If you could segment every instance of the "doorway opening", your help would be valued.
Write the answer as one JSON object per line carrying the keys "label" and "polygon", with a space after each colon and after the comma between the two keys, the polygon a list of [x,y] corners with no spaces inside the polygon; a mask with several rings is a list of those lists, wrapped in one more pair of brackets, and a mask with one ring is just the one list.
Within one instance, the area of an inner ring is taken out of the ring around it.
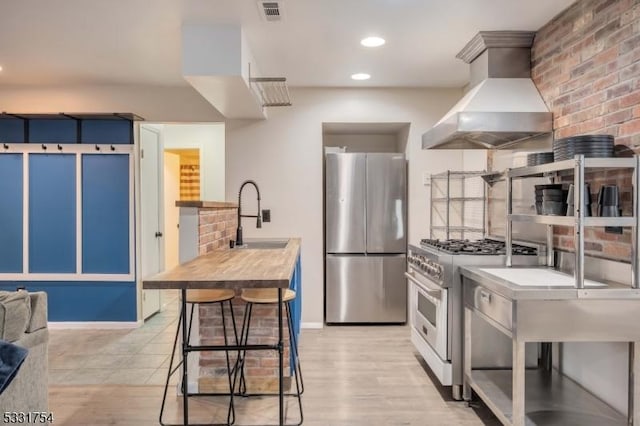
{"label": "doorway opening", "polygon": [[[225,197],[225,134],[224,123],[201,123],[183,124],[161,123],[142,123],[140,127],[140,263],[141,278],[173,268],[186,259],[180,259],[180,248],[179,209],[176,205],[176,201],[223,201]],[[165,305],[176,302],[174,291],[141,290],[141,319],[146,319],[163,310]]]}

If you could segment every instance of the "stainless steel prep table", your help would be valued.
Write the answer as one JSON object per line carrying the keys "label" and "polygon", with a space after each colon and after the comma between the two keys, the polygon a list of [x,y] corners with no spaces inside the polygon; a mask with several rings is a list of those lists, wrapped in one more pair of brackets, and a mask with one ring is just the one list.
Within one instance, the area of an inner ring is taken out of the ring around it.
{"label": "stainless steel prep table", "polygon": [[[143,281],[143,289],[181,289],[182,319],[182,329],[183,383],[188,383],[187,356],[189,352],[231,350],[277,350],[279,358],[279,424],[284,426],[284,400],[283,377],[284,372],[283,349],[282,300],[284,289],[288,288],[294,272],[296,261],[300,251],[300,239],[291,238],[284,249],[251,249],[217,250],[184,263],[171,270],[148,278]],[[278,288],[278,345],[237,345],[193,346],[188,344],[183,337],[187,335],[187,316],[186,299],[187,289],[243,289],[246,288]],[[188,426],[188,393],[183,391],[183,424]]]}
{"label": "stainless steel prep table", "polygon": [[[640,371],[640,322],[638,318],[640,311],[640,290],[626,286],[607,283],[604,288],[584,288],[544,286],[526,287],[483,270],[489,268],[461,267],[464,299],[464,397],[469,401],[472,388],[505,425],[519,426],[541,424],[573,424],[588,425],[619,424],[640,425],[640,380],[635,380],[635,374]],[[526,342],[629,342],[629,414],[627,419],[574,382],[556,371],[525,370],[524,358]],[[513,370],[473,370],[471,363],[471,346],[472,318],[474,314],[512,339]],[[525,381],[528,399],[525,413]],[[507,268],[513,271],[525,268]],[[537,268],[551,272],[550,268]]]}

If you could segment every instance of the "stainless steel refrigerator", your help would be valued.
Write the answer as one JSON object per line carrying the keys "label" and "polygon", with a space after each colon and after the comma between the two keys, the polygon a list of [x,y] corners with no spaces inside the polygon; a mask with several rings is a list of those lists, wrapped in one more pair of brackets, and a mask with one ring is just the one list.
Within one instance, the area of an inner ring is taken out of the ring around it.
{"label": "stainless steel refrigerator", "polygon": [[404,154],[360,153],[326,153],[325,172],[325,250],[326,274],[325,301],[326,323],[405,323],[407,316],[407,288],[404,273],[406,269],[406,160]]}

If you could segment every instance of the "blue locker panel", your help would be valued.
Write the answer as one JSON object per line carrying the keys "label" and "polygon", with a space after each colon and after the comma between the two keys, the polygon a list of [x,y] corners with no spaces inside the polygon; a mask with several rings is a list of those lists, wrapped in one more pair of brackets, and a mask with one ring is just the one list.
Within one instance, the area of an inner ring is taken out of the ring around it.
{"label": "blue locker panel", "polygon": [[82,273],[125,274],[130,272],[130,258],[129,235],[130,231],[129,214],[129,154],[84,154],[82,158]]}
{"label": "blue locker panel", "polygon": [[21,273],[23,269],[23,154],[0,154],[0,198],[3,202],[0,202],[0,273]]}
{"label": "blue locker panel", "polygon": [[24,124],[24,120],[16,118],[15,119],[3,118],[0,121],[0,142],[5,143],[25,143]]}
{"label": "blue locker panel", "polygon": [[81,120],[81,143],[100,144],[132,144],[132,131],[133,123],[128,120],[118,120],[112,119],[108,120],[90,119]]}
{"label": "blue locker panel", "polygon": [[70,119],[29,119],[29,143],[77,143],[77,121]]}
{"label": "blue locker panel", "polygon": [[45,291],[48,296],[48,321],[136,321],[136,282],[0,282],[0,290],[14,290],[19,286],[23,286],[29,291]]}
{"label": "blue locker panel", "polygon": [[29,162],[29,272],[36,273],[76,273],[76,176],[75,155],[60,154],[30,154]]}

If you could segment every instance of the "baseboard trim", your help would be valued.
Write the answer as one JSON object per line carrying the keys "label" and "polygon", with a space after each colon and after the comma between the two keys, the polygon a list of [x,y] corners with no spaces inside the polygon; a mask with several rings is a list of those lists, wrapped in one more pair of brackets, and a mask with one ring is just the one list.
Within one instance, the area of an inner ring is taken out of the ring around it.
{"label": "baseboard trim", "polygon": [[137,328],[143,325],[144,321],[140,320],[141,321],[124,322],[106,321],[84,322],[75,322],[71,321],[67,322],[63,321],[57,322],[59,321],[48,322],[48,329],[74,329],[78,330],[83,329],[132,329]]}
{"label": "baseboard trim", "polygon": [[325,325],[321,322],[302,322],[301,324],[301,328],[306,329],[322,329],[324,326]]}

